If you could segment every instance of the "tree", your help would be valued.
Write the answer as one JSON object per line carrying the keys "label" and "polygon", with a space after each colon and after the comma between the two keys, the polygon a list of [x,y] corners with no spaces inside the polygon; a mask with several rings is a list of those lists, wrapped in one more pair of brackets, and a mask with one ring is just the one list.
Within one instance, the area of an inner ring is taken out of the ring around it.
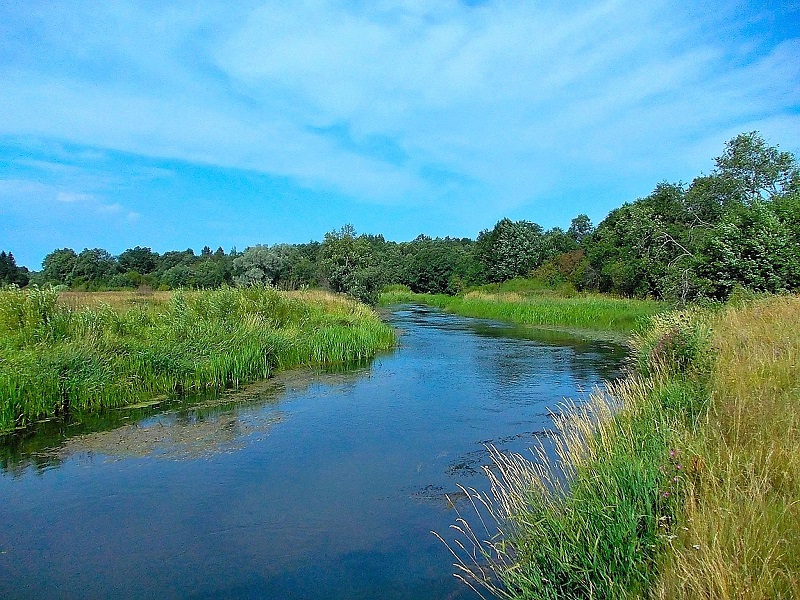
{"label": "tree", "polygon": [[369,304],[376,304],[381,283],[379,270],[374,263],[369,241],[364,237],[356,237],[354,226],[347,224],[339,230],[326,233],[321,247],[319,264],[322,281],[333,291],[345,293]]}
{"label": "tree", "polygon": [[585,237],[591,234],[594,228],[589,217],[585,214],[580,214],[573,218],[570,225],[566,233],[576,242],[580,244]]}
{"label": "tree", "polygon": [[122,272],[135,271],[141,275],[145,275],[154,272],[158,265],[159,257],[158,253],[153,252],[149,247],[143,247],[137,246],[132,249],[128,249],[119,255],[118,260],[119,267]]}
{"label": "tree", "polygon": [[571,252],[578,249],[579,245],[573,236],[558,227],[555,227],[545,232],[542,242],[542,257],[543,261],[565,253]]}
{"label": "tree", "polygon": [[188,267],[197,260],[192,249],[188,249],[183,251],[170,251],[166,252],[160,257],[156,271],[157,275],[161,278],[165,275],[167,271],[176,266],[184,266]]}
{"label": "tree", "polygon": [[192,272],[189,265],[179,263],[167,269],[161,276],[161,281],[172,289],[184,287],[189,285],[192,276]]}
{"label": "tree", "polygon": [[419,236],[413,241],[404,245],[401,261],[404,267],[402,277],[388,281],[408,285],[414,292],[429,293],[457,293],[469,278],[469,268],[471,261],[471,254],[461,240],[450,238],[439,238],[433,239],[427,236]]}
{"label": "tree", "polygon": [[28,274],[28,269],[24,267],[18,267],[15,258],[11,252],[0,251],[0,286],[12,284],[22,287],[28,284],[29,279]]}
{"label": "tree", "polygon": [[103,284],[113,275],[117,272],[117,263],[113,256],[106,250],[99,248],[89,249],[85,249],[77,256],[73,272],[73,279],[72,284],[82,283],[93,284],[89,287],[96,287]]}
{"label": "tree", "polygon": [[69,248],[54,250],[54,251],[45,256],[42,265],[41,279],[45,283],[49,283],[57,285],[71,285],[78,256],[75,251]]}
{"label": "tree", "polygon": [[225,265],[221,261],[209,260],[199,260],[190,267],[190,275],[188,284],[192,287],[208,289],[209,288],[216,288],[225,283]]}
{"label": "tree", "polygon": [[714,229],[703,250],[700,266],[701,273],[712,283],[714,296],[725,300],[737,283],[757,291],[776,292],[792,290],[800,286],[800,241],[772,209],[768,203],[758,201],[748,206],[741,206],[728,212]]}
{"label": "tree", "polygon": [[800,173],[794,157],[790,152],[782,152],[776,147],[769,147],[757,131],[741,134],[726,143],[725,151],[716,161],[718,175],[732,184],[742,203],[751,204],[763,200],[773,200],[779,196],[800,190]]}
{"label": "tree", "polygon": [[247,248],[243,254],[233,260],[234,280],[238,286],[248,286],[260,284],[276,285],[281,278],[286,276],[289,264],[290,248],[287,244],[281,244],[270,247],[262,244]]}
{"label": "tree", "polygon": [[544,261],[544,238],[542,226],[526,221],[512,221],[504,217],[491,231],[484,230],[479,234],[476,244],[476,257],[483,266],[485,280],[492,282],[500,282],[516,277],[526,277]]}

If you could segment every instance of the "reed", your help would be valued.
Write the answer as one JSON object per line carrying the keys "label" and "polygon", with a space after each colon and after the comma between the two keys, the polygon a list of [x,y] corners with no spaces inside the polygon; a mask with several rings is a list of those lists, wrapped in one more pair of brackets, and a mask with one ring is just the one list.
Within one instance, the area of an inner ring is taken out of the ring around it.
{"label": "reed", "polygon": [[79,297],[72,294],[65,298],[52,289],[0,289],[0,431],[6,431],[44,418],[93,411],[134,403],[158,394],[213,391],[269,377],[274,371],[300,366],[323,366],[360,361],[394,345],[394,333],[369,308],[347,299],[319,292],[287,294],[265,287],[172,293],[147,299],[133,293],[114,295],[115,306],[97,300],[93,296]]}
{"label": "reed", "polygon": [[800,414],[798,407],[800,335],[793,326],[800,318],[800,297],[771,297],[719,310],[688,310],[655,316],[649,328],[632,338],[636,359],[629,377],[593,395],[586,405],[566,404],[557,416],[551,451],[543,444],[532,459],[491,450],[492,464],[485,469],[492,485],[489,495],[468,490],[476,515],[457,519],[454,538],[446,541],[456,559],[456,575],[480,593],[485,590],[500,598],[799,598],[800,594]]}

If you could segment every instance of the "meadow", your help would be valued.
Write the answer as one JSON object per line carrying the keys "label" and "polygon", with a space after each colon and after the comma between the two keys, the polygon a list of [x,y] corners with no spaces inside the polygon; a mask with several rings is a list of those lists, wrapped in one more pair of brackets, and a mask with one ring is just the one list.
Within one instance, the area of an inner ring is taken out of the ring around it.
{"label": "meadow", "polygon": [[276,371],[301,366],[319,367],[364,360],[395,344],[394,333],[370,308],[341,296],[315,291],[286,293],[259,286],[244,289],[222,288],[208,291],[75,293],[36,288],[21,290],[12,286],[0,292],[0,433],[44,419],[91,412],[138,403],[160,395],[215,391],[270,377]]}
{"label": "meadow", "polygon": [[455,526],[457,537],[448,543],[457,559],[457,575],[478,590],[486,588],[500,598],[707,598],[730,599],[799,598],[800,594],[800,413],[798,409],[800,334],[794,326],[800,317],[800,296],[776,296],[731,305],[715,310],[691,309],[656,315],[649,326],[631,338],[636,366],[630,375],[582,405],[565,404],[556,418],[555,459],[540,447],[537,460],[493,452],[493,465],[486,470],[493,486],[490,495],[469,492],[480,515],[464,515]]}

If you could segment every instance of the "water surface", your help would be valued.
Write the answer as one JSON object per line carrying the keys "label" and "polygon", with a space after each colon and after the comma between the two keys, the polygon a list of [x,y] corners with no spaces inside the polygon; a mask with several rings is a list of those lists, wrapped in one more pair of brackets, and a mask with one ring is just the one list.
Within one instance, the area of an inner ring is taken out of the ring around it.
{"label": "water surface", "polygon": [[471,598],[475,595],[452,577],[451,555],[430,532],[446,533],[462,504],[457,484],[485,489],[486,444],[522,452],[552,425],[548,415],[564,397],[583,398],[597,385],[618,375],[624,349],[610,342],[582,340],[563,334],[459,317],[428,308],[404,306],[387,317],[400,332],[399,347],[365,367],[338,374],[292,373],[253,387],[239,396],[115,412],[111,417],[88,422],[47,424],[39,434],[7,443],[0,456],[0,598],[131,598],[442,599]]}

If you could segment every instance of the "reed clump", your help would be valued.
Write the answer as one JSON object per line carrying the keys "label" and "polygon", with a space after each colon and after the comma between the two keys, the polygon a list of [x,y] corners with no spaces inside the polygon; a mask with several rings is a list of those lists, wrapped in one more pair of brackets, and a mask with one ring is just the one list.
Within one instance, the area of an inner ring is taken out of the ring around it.
{"label": "reed clump", "polygon": [[394,344],[394,333],[369,308],[344,298],[319,292],[286,294],[267,287],[179,292],[145,301],[131,293],[127,299],[115,298],[116,307],[90,299],[61,298],[53,289],[11,289],[0,290],[0,431],[6,431],[44,418],[120,406],[160,394],[218,390],[269,377],[274,371],[303,365],[320,366],[364,360]]}
{"label": "reed clump", "polygon": [[470,490],[477,516],[457,519],[455,540],[447,542],[457,559],[457,575],[479,592],[487,589],[499,598],[714,598],[727,599],[800,598],[800,382],[800,334],[793,325],[800,319],[800,297],[783,296],[766,298],[716,311],[692,309],[655,316],[650,327],[632,338],[635,354],[630,375],[582,405],[566,404],[558,414],[550,451],[542,444],[533,460],[491,450],[492,464],[487,469],[492,491],[486,495]]}

